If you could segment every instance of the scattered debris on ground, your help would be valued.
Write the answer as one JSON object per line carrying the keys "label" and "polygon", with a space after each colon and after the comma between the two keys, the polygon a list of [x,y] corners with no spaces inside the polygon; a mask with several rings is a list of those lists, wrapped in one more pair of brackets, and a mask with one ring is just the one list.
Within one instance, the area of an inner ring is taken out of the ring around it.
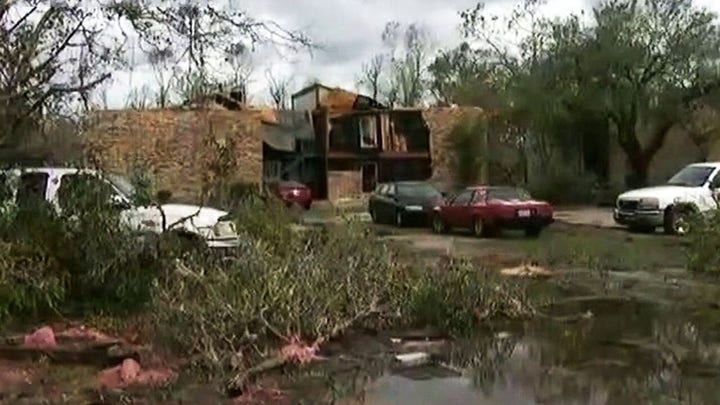
{"label": "scattered debris on ground", "polygon": [[500,273],[507,276],[530,277],[548,277],[552,276],[552,272],[546,268],[538,265],[528,264],[522,264],[522,265],[513,267],[509,267],[501,269]]}

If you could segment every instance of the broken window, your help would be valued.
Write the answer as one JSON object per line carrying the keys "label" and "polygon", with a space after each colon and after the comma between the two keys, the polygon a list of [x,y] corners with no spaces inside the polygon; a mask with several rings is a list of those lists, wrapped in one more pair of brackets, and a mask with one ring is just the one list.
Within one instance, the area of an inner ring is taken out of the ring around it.
{"label": "broken window", "polygon": [[0,204],[10,200],[13,196],[13,190],[10,184],[10,180],[7,175],[3,173],[4,174],[0,174]]}
{"label": "broken window", "polygon": [[377,133],[377,129],[376,120],[374,116],[365,116],[359,118],[359,129],[361,144],[361,148],[374,148],[378,146]]}
{"label": "broken window", "polygon": [[93,175],[87,174],[69,174],[62,176],[60,185],[57,192],[57,201],[60,208],[64,210],[81,208],[85,204],[90,204],[90,206],[99,206],[112,202],[112,198],[115,193],[111,185],[103,180]]}
{"label": "broken window", "polygon": [[20,178],[20,182],[17,194],[17,202],[18,206],[23,207],[34,206],[38,204],[46,202],[45,196],[46,194],[46,189],[49,179],[49,175],[45,173],[23,173]]}
{"label": "broken window", "polygon": [[270,180],[274,180],[279,178],[281,174],[282,164],[278,161],[266,161],[264,164],[264,175],[265,179]]}

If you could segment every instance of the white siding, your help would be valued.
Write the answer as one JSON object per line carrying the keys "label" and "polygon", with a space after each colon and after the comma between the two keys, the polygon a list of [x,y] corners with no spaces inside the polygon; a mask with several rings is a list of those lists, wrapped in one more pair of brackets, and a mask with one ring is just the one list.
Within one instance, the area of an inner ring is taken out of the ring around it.
{"label": "white siding", "polygon": [[317,105],[317,101],[315,97],[316,93],[314,90],[306,93],[302,95],[293,98],[293,110],[315,110]]}

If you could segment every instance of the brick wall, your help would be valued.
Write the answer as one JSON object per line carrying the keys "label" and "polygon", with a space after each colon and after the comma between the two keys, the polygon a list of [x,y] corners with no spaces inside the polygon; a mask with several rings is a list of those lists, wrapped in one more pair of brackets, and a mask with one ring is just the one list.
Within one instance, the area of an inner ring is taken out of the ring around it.
{"label": "brick wall", "polygon": [[433,174],[430,180],[444,188],[450,186],[454,183],[453,167],[454,155],[450,138],[450,134],[455,124],[467,117],[476,117],[483,113],[483,110],[477,107],[441,107],[436,108],[430,108],[423,110],[423,116],[430,130],[430,142],[432,169]]}
{"label": "brick wall", "polygon": [[331,201],[336,201],[342,198],[357,197],[362,194],[362,175],[360,170],[355,170],[351,171],[328,171],[328,199]]}
{"label": "brick wall", "polygon": [[184,200],[197,199],[204,184],[212,173],[210,165],[217,161],[218,147],[232,140],[235,144],[236,169],[231,175],[232,182],[260,183],[262,175],[262,136],[260,130],[260,120],[268,112],[259,110],[233,111],[217,109],[176,110],[169,109],[135,110],[101,111],[93,116],[84,135],[88,154],[94,157],[104,169],[128,172],[134,165],[151,169],[159,188],[170,190],[174,196]]}

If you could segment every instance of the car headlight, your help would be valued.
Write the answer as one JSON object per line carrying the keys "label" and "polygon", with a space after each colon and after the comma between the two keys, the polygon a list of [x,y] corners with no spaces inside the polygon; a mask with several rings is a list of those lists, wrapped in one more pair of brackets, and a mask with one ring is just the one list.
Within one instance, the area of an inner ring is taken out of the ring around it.
{"label": "car headlight", "polygon": [[219,237],[228,237],[237,236],[237,231],[236,233],[235,225],[233,221],[218,221],[212,228],[214,236]]}
{"label": "car headlight", "polygon": [[641,209],[658,209],[659,207],[659,200],[656,198],[643,198],[638,201],[638,208]]}

